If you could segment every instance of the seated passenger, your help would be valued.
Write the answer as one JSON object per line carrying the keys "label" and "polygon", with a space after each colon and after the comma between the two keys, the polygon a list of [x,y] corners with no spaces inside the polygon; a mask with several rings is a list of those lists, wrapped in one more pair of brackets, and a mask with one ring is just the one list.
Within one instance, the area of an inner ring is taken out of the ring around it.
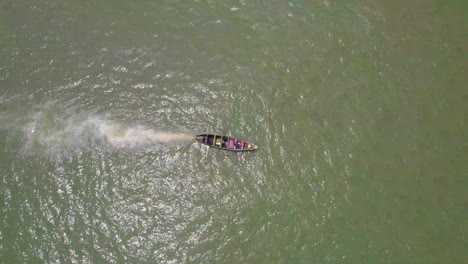
{"label": "seated passenger", "polygon": [[240,145],[241,149],[243,149],[245,145],[245,142],[244,141],[240,141]]}

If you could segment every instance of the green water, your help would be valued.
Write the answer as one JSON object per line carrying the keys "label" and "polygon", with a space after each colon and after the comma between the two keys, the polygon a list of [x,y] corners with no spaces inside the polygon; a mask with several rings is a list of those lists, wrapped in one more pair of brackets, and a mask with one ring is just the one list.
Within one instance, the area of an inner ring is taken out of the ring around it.
{"label": "green water", "polygon": [[[468,147],[465,123],[468,101],[466,85],[468,16],[466,1],[307,1],[110,1],[2,0],[0,8],[0,263],[464,263],[468,258],[467,225]],[[251,153],[229,153],[192,143],[192,135],[206,132],[227,134],[257,143],[259,150]]]}

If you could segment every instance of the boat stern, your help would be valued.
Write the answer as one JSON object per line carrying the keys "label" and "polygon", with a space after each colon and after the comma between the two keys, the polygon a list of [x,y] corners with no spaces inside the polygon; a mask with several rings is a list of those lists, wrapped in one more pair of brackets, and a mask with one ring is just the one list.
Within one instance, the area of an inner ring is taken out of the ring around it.
{"label": "boat stern", "polygon": [[204,139],[205,135],[196,135],[194,139],[196,141],[202,143],[204,142]]}

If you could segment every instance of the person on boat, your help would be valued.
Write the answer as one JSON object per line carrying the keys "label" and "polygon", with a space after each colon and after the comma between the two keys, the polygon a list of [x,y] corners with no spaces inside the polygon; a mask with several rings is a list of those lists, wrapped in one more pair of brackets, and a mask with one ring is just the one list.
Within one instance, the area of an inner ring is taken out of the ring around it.
{"label": "person on boat", "polygon": [[252,149],[253,148],[253,144],[249,143],[248,145],[248,149]]}
{"label": "person on boat", "polygon": [[245,145],[245,142],[244,141],[240,141],[240,145],[241,149],[243,149]]}

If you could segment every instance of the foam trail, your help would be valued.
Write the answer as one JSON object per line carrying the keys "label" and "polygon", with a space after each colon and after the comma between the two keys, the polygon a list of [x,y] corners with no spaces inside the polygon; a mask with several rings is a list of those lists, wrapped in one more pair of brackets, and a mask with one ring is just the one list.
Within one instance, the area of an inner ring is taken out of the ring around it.
{"label": "foam trail", "polygon": [[170,132],[158,131],[153,129],[149,129],[142,126],[138,126],[126,128],[122,128],[117,126],[104,123],[100,125],[99,130],[100,135],[104,137],[108,143],[115,147],[120,148],[132,148],[152,144],[160,144],[160,145],[179,142],[190,140],[193,140],[194,137],[191,135]]}
{"label": "foam trail", "polygon": [[45,107],[31,116],[23,127],[26,140],[24,147],[24,152],[28,154],[40,152],[52,155],[67,155],[97,148],[116,149],[129,149],[186,143],[194,139],[194,135],[158,130],[139,125],[133,126],[125,126],[109,120],[101,116],[75,113],[65,113],[53,107]]}

